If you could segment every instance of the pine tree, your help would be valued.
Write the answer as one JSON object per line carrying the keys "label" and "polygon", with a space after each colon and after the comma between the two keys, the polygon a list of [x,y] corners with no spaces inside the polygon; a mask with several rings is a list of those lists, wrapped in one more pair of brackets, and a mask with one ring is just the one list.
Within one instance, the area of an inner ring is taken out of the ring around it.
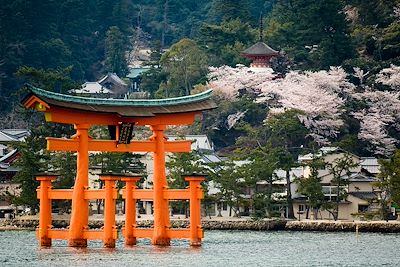
{"label": "pine tree", "polygon": [[300,68],[312,68],[316,69],[327,68],[340,65],[344,60],[354,56],[355,52],[350,39],[348,25],[342,12],[343,4],[341,0],[314,1],[298,0],[288,1],[280,0],[274,7],[273,12],[269,20],[267,39],[272,46],[280,50],[284,50],[294,61]]}
{"label": "pine tree", "polygon": [[106,34],[106,41],[105,39],[106,50],[105,67],[108,72],[116,73],[118,76],[123,77],[127,74],[128,69],[127,66],[126,55],[125,55],[127,47],[127,40],[117,26],[113,26],[109,28]]}

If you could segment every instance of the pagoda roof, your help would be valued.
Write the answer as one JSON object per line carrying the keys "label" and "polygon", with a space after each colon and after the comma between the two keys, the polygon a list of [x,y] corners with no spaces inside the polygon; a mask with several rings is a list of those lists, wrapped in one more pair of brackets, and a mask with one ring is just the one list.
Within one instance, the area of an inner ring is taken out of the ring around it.
{"label": "pagoda roof", "polygon": [[257,43],[243,51],[242,54],[245,55],[278,55],[279,53],[279,52],[273,49],[263,42],[257,42]]}
{"label": "pagoda roof", "polygon": [[97,98],[76,96],[57,93],[45,90],[28,85],[29,93],[22,102],[26,107],[31,108],[39,102],[31,99],[35,97],[46,104],[50,107],[58,107],[83,111],[107,113],[112,113],[127,117],[150,117],[159,114],[168,114],[188,112],[208,110],[218,107],[211,98],[212,93],[211,89],[201,93],[194,95],[163,99],[124,99],[102,98]]}

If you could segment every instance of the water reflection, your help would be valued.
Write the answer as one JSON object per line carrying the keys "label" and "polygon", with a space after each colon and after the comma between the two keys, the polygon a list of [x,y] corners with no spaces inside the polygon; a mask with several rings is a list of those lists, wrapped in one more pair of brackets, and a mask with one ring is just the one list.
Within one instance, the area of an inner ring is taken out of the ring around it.
{"label": "water reflection", "polygon": [[362,233],[357,239],[353,233],[280,232],[274,232],[208,231],[202,247],[190,247],[188,241],[182,240],[174,240],[169,247],[152,246],[149,239],[138,239],[138,245],[126,248],[122,239],[118,240],[116,249],[103,248],[102,241],[90,241],[87,248],[69,248],[66,241],[53,241],[53,247],[43,249],[38,247],[34,232],[0,232],[0,266],[129,266],[209,266],[319,266],[400,266],[400,256],[398,256],[397,249],[400,245],[400,234],[384,234]]}

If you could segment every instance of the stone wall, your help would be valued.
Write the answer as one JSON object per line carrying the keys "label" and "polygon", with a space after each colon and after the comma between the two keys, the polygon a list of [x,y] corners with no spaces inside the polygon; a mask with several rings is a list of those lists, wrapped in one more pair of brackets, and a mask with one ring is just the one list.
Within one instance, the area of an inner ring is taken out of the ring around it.
{"label": "stone wall", "polygon": [[[364,232],[400,233],[400,222],[394,221],[386,223],[387,222],[345,222],[323,221],[299,221],[269,220],[261,220],[255,221],[254,220],[203,220],[202,225],[205,230],[244,230],[267,231],[285,230],[294,231],[313,231],[336,232],[355,232],[358,224],[358,232]],[[33,219],[27,220],[13,219],[15,220],[0,220],[0,230],[34,230],[38,224],[38,220]],[[172,220],[171,223],[172,228],[185,228],[189,227],[189,220]],[[62,220],[54,220],[53,223],[54,228],[68,228],[68,221]],[[153,220],[141,220],[137,222],[138,227],[149,228],[153,226]],[[99,220],[89,221],[89,228],[96,229],[103,227],[103,222]],[[124,221],[117,221],[117,228],[121,229],[124,224]]]}

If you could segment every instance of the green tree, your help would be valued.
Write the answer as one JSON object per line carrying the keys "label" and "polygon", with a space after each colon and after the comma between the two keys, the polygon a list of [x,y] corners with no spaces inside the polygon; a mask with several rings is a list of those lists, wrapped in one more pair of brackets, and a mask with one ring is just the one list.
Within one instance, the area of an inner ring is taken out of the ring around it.
{"label": "green tree", "polygon": [[326,68],[339,65],[346,59],[354,57],[355,53],[352,43],[349,37],[349,28],[342,11],[343,7],[343,2],[339,0],[316,1],[295,0],[291,1],[279,0],[275,5],[271,16],[269,20],[267,38],[272,46],[279,50],[284,50],[297,66],[305,69],[312,68],[317,69]]}
{"label": "green tree", "polygon": [[[76,157],[74,153],[68,152],[58,152],[56,153],[51,153],[48,161],[50,166],[52,166],[52,172],[58,174],[57,180],[53,184],[54,188],[59,189],[69,189],[73,187],[76,175]],[[69,210],[71,206],[71,201],[67,200],[62,200],[55,202],[53,207],[59,210],[60,213],[63,213]]]}
{"label": "green tree", "polygon": [[149,93],[150,94],[150,98],[156,98],[156,94],[159,89],[160,85],[160,84],[164,84],[167,82],[168,74],[160,68],[158,67],[151,66],[151,68],[147,71],[142,74],[142,78],[140,86],[141,90],[142,90]]}
{"label": "green tree", "polygon": [[240,209],[246,202],[243,194],[246,188],[246,183],[244,177],[246,177],[244,173],[245,169],[235,164],[235,163],[232,159],[216,163],[209,163],[210,171],[209,175],[214,187],[220,191],[215,195],[216,199],[220,204],[218,205],[220,211],[223,202],[230,206],[233,211],[235,216],[240,217]]}
{"label": "green tree", "polygon": [[[280,179],[274,172],[278,164],[276,149],[267,149],[259,148],[252,151],[250,158],[250,163],[246,164],[242,166],[244,176],[247,187],[252,189],[253,216],[256,218],[262,218],[264,217],[271,218],[274,205],[277,205],[279,201],[273,194],[277,192],[274,183]],[[259,189],[258,182],[266,182],[266,188]]]}
{"label": "green tree", "polygon": [[377,194],[376,198],[374,200],[378,203],[380,212],[380,216],[382,220],[384,220],[388,221],[388,209],[389,205],[391,202],[391,194],[390,196],[391,188],[391,182],[386,172],[386,168],[383,172],[382,170],[384,169],[383,165],[382,160],[378,160],[381,166],[381,172],[377,175],[377,179],[378,180],[373,183],[373,189]]}
{"label": "green tree", "polygon": [[195,151],[190,152],[175,153],[169,156],[169,160],[165,163],[168,170],[168,176],[167,176],[169,183],[170,188],[185,188],[189,184],[184,180],[184,176],[192,174],[205,174],[206,170],[204,166],[200,161],[200,155]]}
{"label": "green tree", "polygon": [[166,97],[185,95],[189,95],[194,85],[204,81],[207,70],[207,56],[193,40],[189,39],[183,39],[171,46],[169,50],[163,54],[160,60],[161,67],[168,73],[168,79],[165,87],[164,88]]}
{"label": "green tree", "polygon": [[[34,111],[24,111],[23,116],[24,114],[32,126],[30,129],[30,135],[22,142],[14,144],[16,148],[20,152],[21,156],[16,163],[21,169],[13,179],[15,182],[20,184],[21,191],[19,195],[15,196],[14,201],[16,205],[25,205],[30,207],[32,211],[36,210],[38,203],[36,196],[36,188],[39,185],[35,177],[38,173],[52,171],[60,174],[59,179],[55,182],[55,186],[59,188],[68,188],[73,184],[75,175],[76,163],[75,159],[71,153],[49,153],[46,149],[46,136],[61,137],[68,137],[72,135],[74,131],[71,125],[54,124],[43,123],[43,117]],[[17,75],[23,77],[34,86],[41,87],[49,90],[58,88],[59,91],[65,91],[71,88],[75,84],[68,75],[71,68],[64,69],[65,73],[61,69],[57,70],[50,69],[50,70],[37,69],[30,67],[23,67],[18,70]]]}
{"label": "green tree", "polygon": [[211,65],[215,66],[226,65],[235,66],[240,63],[245,64],[249,63],[249,61],[240,55],[242,51],[254,43],[256,39],[257,33],[248,22],[243,22],[238,19],[234,19],[221,22],[220,24],[212,24],[204,23],[201,27],[199,31],[198,43],[203,47],[209,56]]}
{"label": "green tree", "polygon": [[[144,164],[139,160],[140,156],[135,154],[126,152],[127,153],[101,152],[103,153],[96,154],[90,158],[90,164],[93,166],[99,166],[101,170],[101,173],[106,174],[108,173],[113,174],[127,174],[138,173],[143,174],[142,178],[140,182],[143,182],[145,174],[144,172],[145,168]],[[100,215],[101,210],[101,206],[105,203],[103,199],[96,200],[97,211]],[[119,180],[117,183],[117,188],[121,189],[123,187],[123,183]],[[99,186],[101,189],[104,185],[102,180],[98,179]],[[121,195],[118,196],[119,201],[121,201]]]}
{"label": "green tree", "polygon": [[274,170],[281,169],[285,171],[286,187],[286,204],[288,208],[287,218],[294,218],[293,204],[291,188],[292,181],[290,174],[291,169],[297,165],[295,160],[301,151],[309,145],[309,141],[307,138],[308,130],[301,123],[298,118],[301,113],[295,110],[288,110],[283,113],[277,114],[269,114],[261,127],[257,125],[253,126],[243,123],[241,124],[244,134],[237,140],[236,145],[240,148],[243,158],[254,160],[251,155],[256,155],[263,150],[264,156],[257,160],[264,161],[265,165],[273,166]]}
{"label": "green tree", "polygon": [[[322,189],[321,178],[319,175],[319,170],[325,168],[325,163],[322,158],[318,157],[314,154],[311,162],[306,165],[310,168],[310,175],[307,177],[298,177],[295,181],[298,185],[298,193],[302,194],[303,196],[307,197],[307,203],[314,215],[314,219],[317,219],[318,210],[319,210],[324,202],[324,195]],[[306,217],[308,219],[308,209]]]}
{"label": "green tree", "polygon": [[[170,156],[168,161],[166,162],[166,166],[168,170],[167,178],[169,187],[174,188],[182,189],[187,187],[189,183],[184,180],[185,176],[192,174],[205,174],[206,170],[202,163],[199,161],[200,157],[195,151],[188,153],[184,152],[180,153],[175,153]],[[172,209],[180,214],[188,215],[188,205],[187,201],[180,201],[178,202],[171,202]]]}
{"label": "green tree", "polygon": [[210,13],[209,17],[214,21],[220,22],[235,19],[239,19],[243,21],[248,21],[251,17],[249,0],[213,0],[211,10],[210,8]]}
{"label": "green tree", "polygon": [[115,73],[121,77],[124,77],[127,73],[128,70],[127,65],[126,57],[127,45],[127,40],[120,30],[117,26],[113,26],[109,28],[106,34],[105,45],[105,67],[106,71],[110,72]]}
{"label": "green tree", "polygon": [[72,66],[64,68],[50,69],[39,69],[32,67],[22,66],[17,70],[16,75],[22,78],[29,83],[35,86],[49,91],[53,91],[61,93],[66,93],[70,89],[74,88],[78,88],[79,84],[71,79]]}
{"label": "green tree", "polygon": [[291,188],[290,169],[296,165],[295,159],[299,150],[298,149],[305,146],[306,136],[308,134],[308,130],[302,125],[298,118],[299,114],[299,111],[294,110],[290,110],[283,113],[270,116],[267,121],[266,125],[270,134],[268,138],[267,145],[273,148],[275,147],[276,152],[277,168],[283,169],[286,173],[287,199],[286,197],[288,208],[288,218],[295,218],[294,214]]}
{"label": "green tree", "polygon": [[36,190],[40,183],[36,179],[35,175],[47,171],[45,168],[47,167],[46,162],[49,158],[49,154],[44,149],[46,145],[46,139],[45,141],[46,133],[45,128],[43,126],[32,129],[30,135],[26,137],[25,141],[14,144],[14,146],[19,151],[21,156],[16,162],[16,166],[21,168],[13,178],[13,181],[19,184],[20,194],[13,197],[13,203],[16,205],[24,205],[30,208],[31,212],[35,213],[38,209],[38,202],[36,194]]}
{"label": "green tree", "polygon": [[[202,131],[206,131],[212,140],[217,150],[224,148],[228,150],[232,150],[238,147],[244,149],[254,148],[258,147],[257,141],[259,141],[263,144],[265,136],[257,136],[258,130],[266,117],[266,107],[262,104],[256,103],[252,97],[244,96],[236,101],[215,98],[218,107],[215,111],[206,113],[203,116],[203,127]],[[230,124],[229,122],[232,117],[238,116],[238,114],[244,115],[235,123]]]}
{"label": "green tree", "polygon": [[[389,199],[398,205],[399,205],[400,201],[400,150],[396,150],[393,156],[387,160],[379,160],[380,168],[380,173],[378,176],[378,180],[376,186],[381,189],[384,196],[385,200],[387,200],[387,196],[391,198]],[[381,210],[383,210],[388,203],[381,202]]]}
{"label": "green tree", "polygon": [[339,214],[339,207],[341,202],[346,200],[348,195],[346,190],[346,186],[350,183],[349,178],[353,169],[359,165],[355,162],[352,155],[346,152],[343,156],[336,159],[332,162],[326,165],[329,172],[332,176],[331,184],[336,186],[335,191],[337,195],[334,201],[329,201],[325,203],[323,208],[333,215],[335,222],[338,218]]}

